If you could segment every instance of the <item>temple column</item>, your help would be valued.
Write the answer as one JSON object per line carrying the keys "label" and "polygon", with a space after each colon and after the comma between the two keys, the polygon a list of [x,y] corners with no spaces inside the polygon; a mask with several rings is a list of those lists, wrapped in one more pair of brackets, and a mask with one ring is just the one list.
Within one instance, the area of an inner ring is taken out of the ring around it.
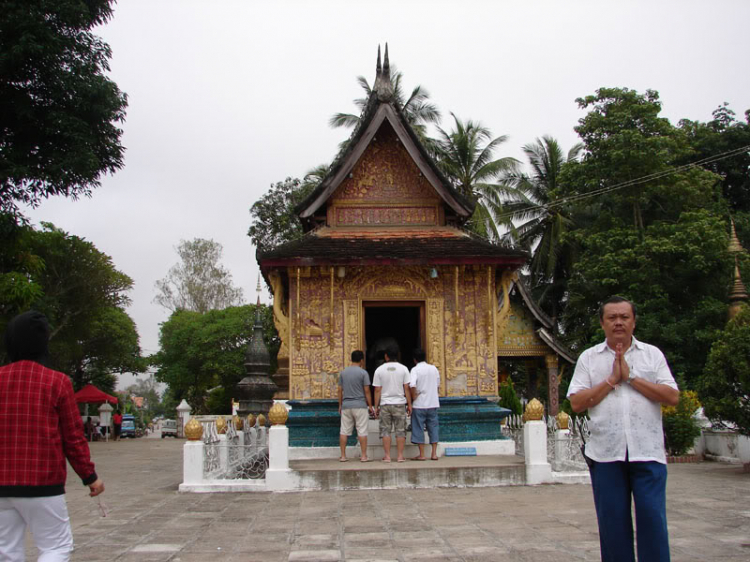
{"label": "temple column", "polygon": [[558,415],[559,409],[559,388],[558,365],[558,358],[556,354],[545,355],[545,363],[547,368],[548,378],[548,414],[554,416]]}

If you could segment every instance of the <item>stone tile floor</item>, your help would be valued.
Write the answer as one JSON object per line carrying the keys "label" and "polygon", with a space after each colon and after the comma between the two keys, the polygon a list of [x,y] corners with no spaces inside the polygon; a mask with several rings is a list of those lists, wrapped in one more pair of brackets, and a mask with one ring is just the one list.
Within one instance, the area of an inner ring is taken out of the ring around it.
{"label": "stone tile floor", "polygon": [[[78,480],[70,474],[67,495],[76,545],[73,561],[267,562],[308,561],[491,561],[538,562],[566,560],[599,560],[597,529],[590,487],[586,485],[453,489],[373,490],[328,492],[217,494],[181,494],[176,491],[181,478],[181,450],[183,441],[155,437],[111,443],[93,443],[92,451],[107,492],[102,496],[110,514],[102,519],[96,500],[89,498]],[[669,465],[668,514],[673,561],[750,561],[750,476],[737,465],[706,463]],[[36,560],[36,548],[29,547],[28,560]]]}

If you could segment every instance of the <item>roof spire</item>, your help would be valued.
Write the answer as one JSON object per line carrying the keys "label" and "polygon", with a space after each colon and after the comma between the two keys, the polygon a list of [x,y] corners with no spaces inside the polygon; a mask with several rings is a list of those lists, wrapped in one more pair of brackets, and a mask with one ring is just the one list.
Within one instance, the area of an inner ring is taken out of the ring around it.
{"label": "roof spire", "polygon": [[729,296],[730,305],[729,310],[729,319],[733,318],[737,313],[742,305],[747,302],[749,297],[745,287],[741,279],[738,263],[738,259],[735,255],[735,262],[734,283]]}
{"label": "roof spire", "polygon": [[729,252],[734,253],[739,253],[743,252],[743,248],[737,236],[734,220],[730,217],[731,230],[730,239],[730,243],[728,249]]}
{"label": "roof spire", "polygon": [[376,78],[372,90],[381,102],[389,102],[393,100],[394,96],[394,88],[390,76],[390,70],[388,50],[388,46],[386,42],[385,48],[385,52],[382,69],[380,63],[380,45],[378,48],[378,58]]}

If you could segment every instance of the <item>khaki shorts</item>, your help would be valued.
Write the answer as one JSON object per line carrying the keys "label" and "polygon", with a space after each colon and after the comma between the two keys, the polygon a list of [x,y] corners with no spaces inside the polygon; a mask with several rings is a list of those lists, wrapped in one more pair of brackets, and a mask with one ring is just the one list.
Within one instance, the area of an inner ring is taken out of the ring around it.
{"label": "khaki shorts", "polygon": [[407,423],[406,404],[391,404],[389,405],[381,405],[380,410],[380,418],[379,429],[381,438],[388,436],[395,431],[396,437],[405,437]]}
{"label": "khaki shorts", "polygon": [[351,408],[347,409],[342,409],[341,416],[341,425],[340,434],[347,436],[351,435],[356,424],[357,433],[359,437],[366,437],[368,433],[368,425],[369,419],[368,408]]}

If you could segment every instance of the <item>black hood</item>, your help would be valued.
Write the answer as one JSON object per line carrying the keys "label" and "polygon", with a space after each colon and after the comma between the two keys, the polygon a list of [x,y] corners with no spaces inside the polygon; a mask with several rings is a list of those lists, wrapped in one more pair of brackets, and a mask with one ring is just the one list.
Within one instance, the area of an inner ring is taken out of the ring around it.
{"label": "black hood", "polygon": [[49,360],[49,354],[48,345],[50,333],[50,329],[47,319],[42,313],[35,311],[28,311],[17,316],[10,321],[6,328],[5,339],[6,350],[11,363],[23,360],[30,360],[48,366]]}

